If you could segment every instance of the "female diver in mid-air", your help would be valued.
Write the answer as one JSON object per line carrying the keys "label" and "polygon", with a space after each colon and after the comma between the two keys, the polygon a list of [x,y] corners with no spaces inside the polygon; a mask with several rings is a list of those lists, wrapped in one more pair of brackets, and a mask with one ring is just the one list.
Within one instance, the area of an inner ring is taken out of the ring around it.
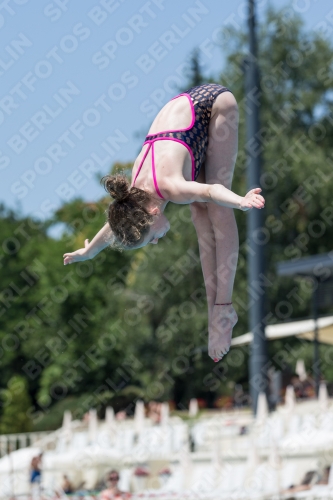
{"label": "female diver in mid-air", "polygon": [[198,237],[200,256],[207,296],[209,328],[208,349],[209,356],[216,362],[228,352],[231,342],[232,330],[238,319],[231,301],[239,249],[238,232],[233,209],[248,210],[252,208],[263,208],[265,203],[259,188],[252,189],[243,198],[230,190],[237,153],[238,141],[238,109],[236,101],[230,90],[217,84],[205,84],[193,88],[175,97],[164,106],[153,121],[140,153],[134,163],[131,185],[124,175],[110,175],[103,178],[104,186],[114,200],[109,206],[108,221],[91,242],[85,240],[85,247],[74,252],[64,254],[64,265],[92,258],[113,241],[115,246],[125,249],[138,249],[150,243],[155,244],[166,234],[171,226],[163,213],[168,201],[178,204],[191,204],[191,215]]}

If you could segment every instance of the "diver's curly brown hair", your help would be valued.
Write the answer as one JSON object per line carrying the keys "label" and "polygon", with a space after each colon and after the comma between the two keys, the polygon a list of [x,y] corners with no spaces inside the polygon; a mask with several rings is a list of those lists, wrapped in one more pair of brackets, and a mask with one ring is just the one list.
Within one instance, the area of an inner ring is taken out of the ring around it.
{"label": "diver's curly brown hair", "polygon": [[141,243],[147,233],[153,221],[153,216],[147,211],[146,207],[151,198],[149,194],[139,188],[131,187],[129,182],[126,176],[122,174],[104,176],[101,181],[104,185],[105,190],[109,193],[114,200],[109,206],[108,211],[108,221],[116,241],[114,246],[128,249]]}

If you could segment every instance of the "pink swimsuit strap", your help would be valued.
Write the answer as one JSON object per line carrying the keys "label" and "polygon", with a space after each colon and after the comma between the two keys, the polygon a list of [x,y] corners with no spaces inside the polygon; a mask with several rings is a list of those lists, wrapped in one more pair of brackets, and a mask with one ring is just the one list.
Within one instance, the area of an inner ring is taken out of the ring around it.
{"label": "pink swimsuit strap", "polygon": [[147,148],[136,173],[132,186],[134,186],[136,180],[141,170],[143,164],[147,156],[150,149],[152,149],[152,173],[155,189],[157,193],[160,198],[164,199],[158,187],[156,176],[155,160],[154,149],[154,142],[156,141],[152,140],[154,141],[146,141],[143,145],[148,144],[148,148]]}
{"label": "pink swimsuit strap", "polygon": [[[154,143],[159,140],[168,140],[180,143],[184,145],[190,153],[192,164],[192,180],[194,180],[194,170],[195,162],[192,150],[185,142],[179,139],[172,137],[160,137],[160,134],[165,134],[183,132],[189,130],[194,126],[195,120],[195,112],[193,103],[190,94],[183,93],[176,96],[171,100],[173,100],[181,96],[186,96],[190,102],[191,108],[191,117],[192,115],[191,123],[189,126],[183,129],[173,130],[169,130],[156,133],[148,135],[145,141],[143,145],[149,144],[141,161],[136,173],[132,186],[134,185],[139,174],[141,170],[143,164],[151,148],[152,151],[152,173],[155,190],[160,198],[164,199],[159,189],[156,176],[155,158],[154,149]],[[154,137],[155,138],[146,140],[150,137]],[[155,137],[157,135],[159,137]]]}

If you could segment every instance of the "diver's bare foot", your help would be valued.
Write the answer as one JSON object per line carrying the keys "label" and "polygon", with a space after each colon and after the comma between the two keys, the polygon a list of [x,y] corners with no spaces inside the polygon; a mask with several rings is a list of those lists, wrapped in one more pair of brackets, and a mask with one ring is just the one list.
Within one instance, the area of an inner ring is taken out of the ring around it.
{"label": "diver's bare foot", "polygon": [[214,305],[212,316],[209,327],[208,352],[209,356],[215,361],[217,361],[223,357],[229,350],[231,343],[233,326],[234,327],[238,320],[237,314],[231,303],[230,305]]}

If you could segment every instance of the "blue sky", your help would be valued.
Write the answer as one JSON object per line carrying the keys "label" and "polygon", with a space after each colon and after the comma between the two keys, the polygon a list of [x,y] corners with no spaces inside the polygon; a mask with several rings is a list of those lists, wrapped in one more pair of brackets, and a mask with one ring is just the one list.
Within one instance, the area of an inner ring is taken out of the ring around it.
{"label": "blue sky", "polygon": [[[106,174],[114,161],[132,161],[138,153],[142,139],[156,113],[185,83],[184,64],[195,47],[201,47],[201,54],[206,73],[212,75],[220,73],[224,63],[222,51],[214,42],[220,27],[229,23],[245,26],[244,1],[226,2],[219,0],[131,0],[55,0],[51,1],[7,0],[0,4],[0,26],[2,43],[0,49],[0,76],[1,80],[0,117],[1,138],[0,145],[0,199],[9,207],[40,218],[46,218],[65,201],[79,196],[87,200],[99,199],[103,192],[96,180],[96,173]],[[329,0],[297,0],[288,2],[291,9],[303,17],[307,30],[326,22],[332,28],[332,16],[325,17],[332,11]],[[281,0],[258,0],[257,9],[259,20],[268,5],[279,8],[288,3]]]}

